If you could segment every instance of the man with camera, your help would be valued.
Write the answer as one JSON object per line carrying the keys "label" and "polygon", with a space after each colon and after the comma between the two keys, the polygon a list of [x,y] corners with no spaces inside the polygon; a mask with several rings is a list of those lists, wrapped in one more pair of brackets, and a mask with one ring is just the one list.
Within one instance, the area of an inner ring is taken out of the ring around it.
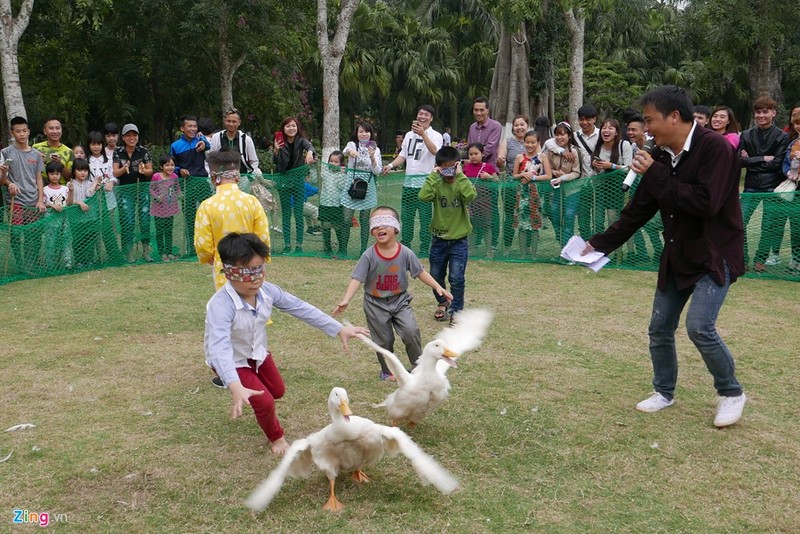
{"label": "man with camera", "polygon": [[383,175],[402,163],[406,162],[406,171],[403,186],[401,206],[401,243],[410,248],[414,235],[414,225],[417,212],[419,212],[420,236],[419,256],[427,256],[431,239],[429,227],[432,214],[431,203],[419,201],[419,192],[427,177],[436,165],[436,154],[443,144],[443,136],[432,128],[431,124],[434,114],[434,108],[426,103],[418,108],[416,120],[412,121],[411,131],[407,132],[404,138],[400,152],[390,163],[383,167]]}

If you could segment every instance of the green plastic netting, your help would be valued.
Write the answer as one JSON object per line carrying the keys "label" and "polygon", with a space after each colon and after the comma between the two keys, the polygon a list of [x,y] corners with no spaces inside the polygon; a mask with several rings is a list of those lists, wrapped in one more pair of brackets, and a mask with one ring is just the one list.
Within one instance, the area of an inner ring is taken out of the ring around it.
{"label": "green plastic netting", "polygon": [[[208,178],[181,178],[173,185],[170,201],[178,204],[175,215],[158,218],[154,203],[164,201],[151,194],[150,182],[116,187],[112,193],[99,192],[87,200],[88,212],[75,205],[41,214],[34,209],[16,207],[13,224],[9,197],[4,199],[0,232],[0,285],[22,279],[44,277],[145,261],[146,253],[154,261],[181,259],[194,262],[193,234],[194,216],[199,204],[214,193]],[[270,175],[241,177],[240,188],[258,196],[270,220],[273,253],[357,258],[370,242],[368,227],[369,210],[378,205],[389,205],[401,212],[402,242],[424,257],[431,239],[427,229],[432,204],[419,202],[413,187],[408,176],[398,172],[383,176],[343,170],[323,164]],[[561,263],[560,250],[572,234],[591,236],[614,221],[632,193],[621,193],[622,170],[596,177],[581,179],[554,189],[547,181],[528,188],[504,176],[497,182],[481,180],[476,185],[478,196],[470,207],[473,229],[470,239],[470,256],[478,260]],[[746,249],[751,267],[755,261],[765,266],[766,272],[749,274],[773,279],[800,280],[800,271],[793,259],[800,260],[800,195],[741,194],[747,232]],[[625,245],[611,255],[610,268],[656,270],[663,246],[661,217],[657,215]],[[356,177],[369,182],[364,199],[352,199],[346,190]]]}

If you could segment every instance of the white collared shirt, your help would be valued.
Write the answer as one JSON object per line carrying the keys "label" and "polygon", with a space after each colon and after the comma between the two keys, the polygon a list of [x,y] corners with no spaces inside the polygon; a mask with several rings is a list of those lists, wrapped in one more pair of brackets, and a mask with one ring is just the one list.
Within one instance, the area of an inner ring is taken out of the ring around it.
{"label": "white collared shirt", "polygon": [[672,168],[675,168],[680,161],[683,155],[690,150],[691,146],[692,139],[697,123],[693,121],[693,125],[685,141],[682,151],[675,155],[670,147],[662,147],[663,150],[668,153],[671,157],[671,162]]}
{"label": "white collared shirt", "polygon": [[[592,157],[592,152],[595,148],[599,140],[600,129],[595,126],[591,134],[587,135],[579,128],[574,134],[582,160],[582,168],[585,176],[592,176],[596,173],[591,165]],[[587,152],[586,149],[580,139],[584,141],[591,152]]]}
{"label": "white collared shirt", "polygon": [[250,367],[248,359],[255,360],[257,369],[268,356],[268,341],[265,327],[274,307],[293,316],[333,337],[337,335],[343,325],[320,310],[273,284],[265,282],[257,294],[255,307],[244,301],[228,282],[208,301],[206,315],[204,344],[206,361],[217,373],[226,385],[240,380],[236,368]]}

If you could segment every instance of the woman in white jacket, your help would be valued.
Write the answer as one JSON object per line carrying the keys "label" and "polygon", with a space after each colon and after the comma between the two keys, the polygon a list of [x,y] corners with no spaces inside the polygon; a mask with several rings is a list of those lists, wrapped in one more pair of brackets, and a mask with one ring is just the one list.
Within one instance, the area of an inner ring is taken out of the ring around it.
{"label": "woman in white jacket", "polygon": [[[346,171],[347,175],[346,187],[342,188],[341,199],[345,224],[353,219],[353,215],[356,210],[360,211],[359,220],[361,243],[359,255],[365,251],[369,242],[369,221],[370,211],[377,206],[377,175],[382,172],[382,163],[380,151],[374,138],[375,134],[372,125],[365,121],[358,122],[350,140],[344,148],[343,153],[348,158]],[[361,180],[367,181],[366,193],[363,198],[355,198],[350,192],[350,183]],[[345,243],[340,243],[340,250],[346,250],[350,232],[344,232]]]}

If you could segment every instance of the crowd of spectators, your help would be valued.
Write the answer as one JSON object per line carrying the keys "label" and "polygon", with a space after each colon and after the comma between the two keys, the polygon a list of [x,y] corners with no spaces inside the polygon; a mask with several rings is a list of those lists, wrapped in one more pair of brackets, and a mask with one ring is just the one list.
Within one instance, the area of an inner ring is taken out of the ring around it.
{"label": "crowd of spectators", "polygon": [[[386,165],[382,161],[376,128],[367,121],[359,121],[346,145],[317,173],[306,170],[319,156],[297,117],[284,118],[271,144],[275,178],[265,182],[270,211],[271,232],[282,234],[284,253],[302,253],[304,235],[325,235],[324,253],[346,255],[351,228],[359,227],[359,251],[367,249],[369,211],[378,204],[378,176],[402,169],[404,174],[400,204],[401,242],[425,257],[430,247],[431,204],[419,201],[419,190],[435,163],[435,154],[443,145],[460,148],[469,179],[478,187],[479,199],[471,208],[476,228],[469,244],[487,257],[536,258],[539,232],[552,227],[557,242],[563,245],[576,233],[588,237],[615,222],[636,186],[625,195],[608,176],[619,176],[648,140],[646,121],[639,111],[627,109],[618,117],[599,117],[594,105],[580,106],[577,126],[562,120],[553,126],[547,117],[514,116],[508,132],[492,117],[486,97],[473,101],[474,120],[465,139],[456,138],[448,127],[441,133],[434,128],[435,110],[431,105],[420,105],[408,131],[396,130]],[[43,141],[30,145],[31,129],[23,117],[10,120],[11,144],[0,151],[0,177],[4,217],[11,225],[12,252],[21,270],[36,275],[37,266],[91,266],[102,257],[112,261],[168,261],[194,251],[194,222],[197,209],[214,191],[206,155],[212,151],[236,151],[242,175],[263,175],[254,138],[240,130],[242,113],[232,108],[223,114],[224,129],[216,130],[211,119],[185,115],[178,120],[179,135],[161,163],[141,141],[137,125],[108,123],[72,147],[62,142],[62,123],[50,116],[42,124]],[[788,125],[782,129],[774,123],[779,111],[775,100],[765,96],[754,101],[754,126],[744,131],[729,106],[695,106],[695,123],[725,137],[745,170],[742,209],[745,228],[761,206],[760,230],[756,246],[744,241],[747,268],[759,273],[786,260],[789,272],[800,274],[800,196],[794,197],[800,163],[800,106],[792,107]],[[80,243],[95,242],[93,254],[74,254],[76,231],[55,223],[35,230],[26,226],[74,204],[98,212],[81,220],[93,228],[80,232]],[[627,245],[643,261],[654,261],[663,249],[661,215],[657,214]],[[785,225],[790,224],[791,258],[780,258]],[[75,166],[89,168],[85,186],[74,179]],[[57,250],[42,251],[43,233],[47,243],[57,243]],[[781,202],[756,193],[774,193],[778,187]],[[357,181],[365,182],[363,193],[353,193]],[[182,214],[182,226],[172,224],[177,214]],[[179,240],[173,243],[173,230],[180,227]],[[152,240],[151,221],[157,235]]]}

